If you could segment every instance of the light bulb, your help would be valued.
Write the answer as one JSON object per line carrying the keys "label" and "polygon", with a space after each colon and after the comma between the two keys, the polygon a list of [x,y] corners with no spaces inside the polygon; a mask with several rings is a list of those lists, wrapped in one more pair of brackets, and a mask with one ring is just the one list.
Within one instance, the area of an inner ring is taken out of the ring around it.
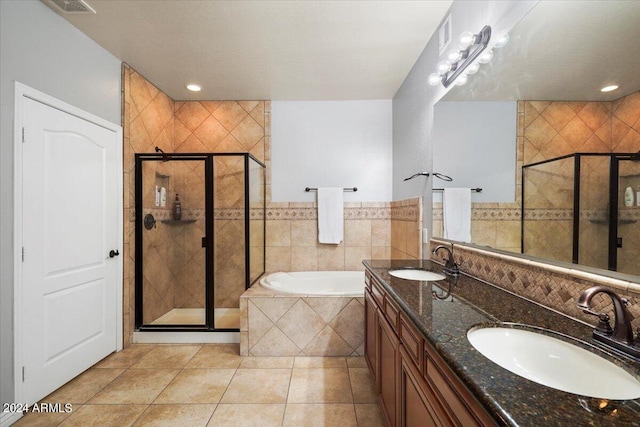
{"label": "light bulb", "polygon": [[455,81],[455,83],[456,85],[461,86],[467,83],[468,79],[468,76],[465,74],[461,74],[460,77],[459,75]]}
{"label": "light bulb", "polygon": [[496,48],[501,48],[508,44],[508,43],[510,39],[509,33],[505,33],[501,36],[500,36],[494,46]]}
{"label": "light bulb", "polygon": [[599,91],[604,92],[610,92],[615,90],[619,88],[619,86],[617,85],[609,85],[604,87]]}
{"label": "light bulb", "polygon": [[436,73],[433,73],[429,75],[428,79],[428,83],[432,86],[436,86],[441,83],[442,79],[442,77],[440,74]]}
{"label": "light bulb", "polygon": [[194,92],[198,92],[201,91],[202,87],[200,85],[191,83],[193,84],[187,84],[186,87],[189,90]]}
{"label": "light bulb", "polygon": [[454,63],[458,61],[462,58],[462,52],[460,51],[451,51],[447,56],[448,61],[449,61],[452,63]]}
{"label": "light bulb", "polygon": [[475,42],[475,35],[469,31],[466,31],[460,34],[458,46],[460,50],[465,50]]}
{"label": "light bulb", "polygon": [[437,64],[437,72],[441,75],[443,75],[447,73],[451,70],[451,64],[447,61],[442,61]]}
{"label": "light bulb", "polygon": [[465,71],[467,75],[472,75],[476,73],[477,73],[480,67],[478,63],[476,62],[474,62],[474,63],[468,66]]}
{"label": "light bulb", "polygon": [[482,64],[486,64],[490,62],[493,58],[493,51],[491,50],[489,50],[484,52],[479,56],[478,61],[478,62]]}

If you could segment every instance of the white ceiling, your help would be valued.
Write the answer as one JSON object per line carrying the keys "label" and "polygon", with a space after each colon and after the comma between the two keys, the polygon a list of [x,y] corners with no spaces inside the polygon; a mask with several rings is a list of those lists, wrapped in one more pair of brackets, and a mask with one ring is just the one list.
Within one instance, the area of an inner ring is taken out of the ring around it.
{"label": "white ceiling", "polygon": [[[97,14],[59,14],[118,58],[130,65],[175,100],[214,99],[328,100],[369,99],[389,99],[393,97],[443,18],[452,1],[204,1],[179,0],[159,1],[85,0]],[[185,90],[185,83],[195,82],[203,86],[202,92],[195,94]]]}

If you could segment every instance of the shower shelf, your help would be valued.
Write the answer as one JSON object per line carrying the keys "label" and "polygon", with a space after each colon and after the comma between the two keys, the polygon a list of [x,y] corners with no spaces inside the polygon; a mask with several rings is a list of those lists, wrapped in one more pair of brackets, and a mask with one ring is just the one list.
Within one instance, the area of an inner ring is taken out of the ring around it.
{"label": "shower shelf", "polygon": [[169,225],[175,225],[182,224],[193,223],[197,221],[198,220],[193,219],[183,220],[173,220],[168,219],[164,220],[161,220],[161,223]]}

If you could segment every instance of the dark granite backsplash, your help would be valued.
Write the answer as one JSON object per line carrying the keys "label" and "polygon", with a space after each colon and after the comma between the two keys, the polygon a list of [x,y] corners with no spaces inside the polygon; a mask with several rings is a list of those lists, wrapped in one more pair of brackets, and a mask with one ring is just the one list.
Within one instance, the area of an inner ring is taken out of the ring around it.
{"label": "dark granite backsplash", "polygon": [[[580,396],[552,389],[522,378],[500,367],[487,359],[474,349],[466,338],[467,331],[475,325],[494,325],[498,322],[509,322],[530,325],[555,331],[577,339],[578,346],[591,341],[592,327],[522,298],[504,290],[464,275],[438,282],[418,282],[394,278],[387,273],[390,268],[412,267],[441,272],[443,267],[427,260],[373,260],[364,262],[365,266],[381,283],[389,294],[407,314],[428,341],[434,345],[439,353],[500,424],[515,426],[640,426],[640,399],[623,401],[611,401]],[[640,364],[629,361],[624,362],[610,355],[605,354],[606,358],[621,366],[640,379]]]}

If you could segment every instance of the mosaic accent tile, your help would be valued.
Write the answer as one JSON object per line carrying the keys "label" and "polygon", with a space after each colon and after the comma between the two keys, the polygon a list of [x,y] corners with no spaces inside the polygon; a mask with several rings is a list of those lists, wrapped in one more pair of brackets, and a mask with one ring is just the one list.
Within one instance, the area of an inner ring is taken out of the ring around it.
{"label": "mosaic accent tile", "polygon": [[[454,252],[463,272],[471,276],[485,281],[590,324],[594,324],[593,317],[585,314],[576,306],[576,302],[583,291],[592,286],[600,284],[613,288],[620,296],[628,299],[630,303],[627,307],[633,319],[632,324],[634,330],[640,327],[640,294],[629,290],[629,284],[627,283],[587,273],[580,274],[591,279],[576,277],[580,272],[546,265],[541,263],[534,264],[525,260],[521,261],[515,261],[508,260],[503,256],[456,244],[454,248]],[[612,311],[612,302],[607,296],[594,301],[593,309],[599,312],[606,311]],[[431,249],[437,245],[446,242],[431,240]],[[615,318],[611,312],[611,319]]]}

